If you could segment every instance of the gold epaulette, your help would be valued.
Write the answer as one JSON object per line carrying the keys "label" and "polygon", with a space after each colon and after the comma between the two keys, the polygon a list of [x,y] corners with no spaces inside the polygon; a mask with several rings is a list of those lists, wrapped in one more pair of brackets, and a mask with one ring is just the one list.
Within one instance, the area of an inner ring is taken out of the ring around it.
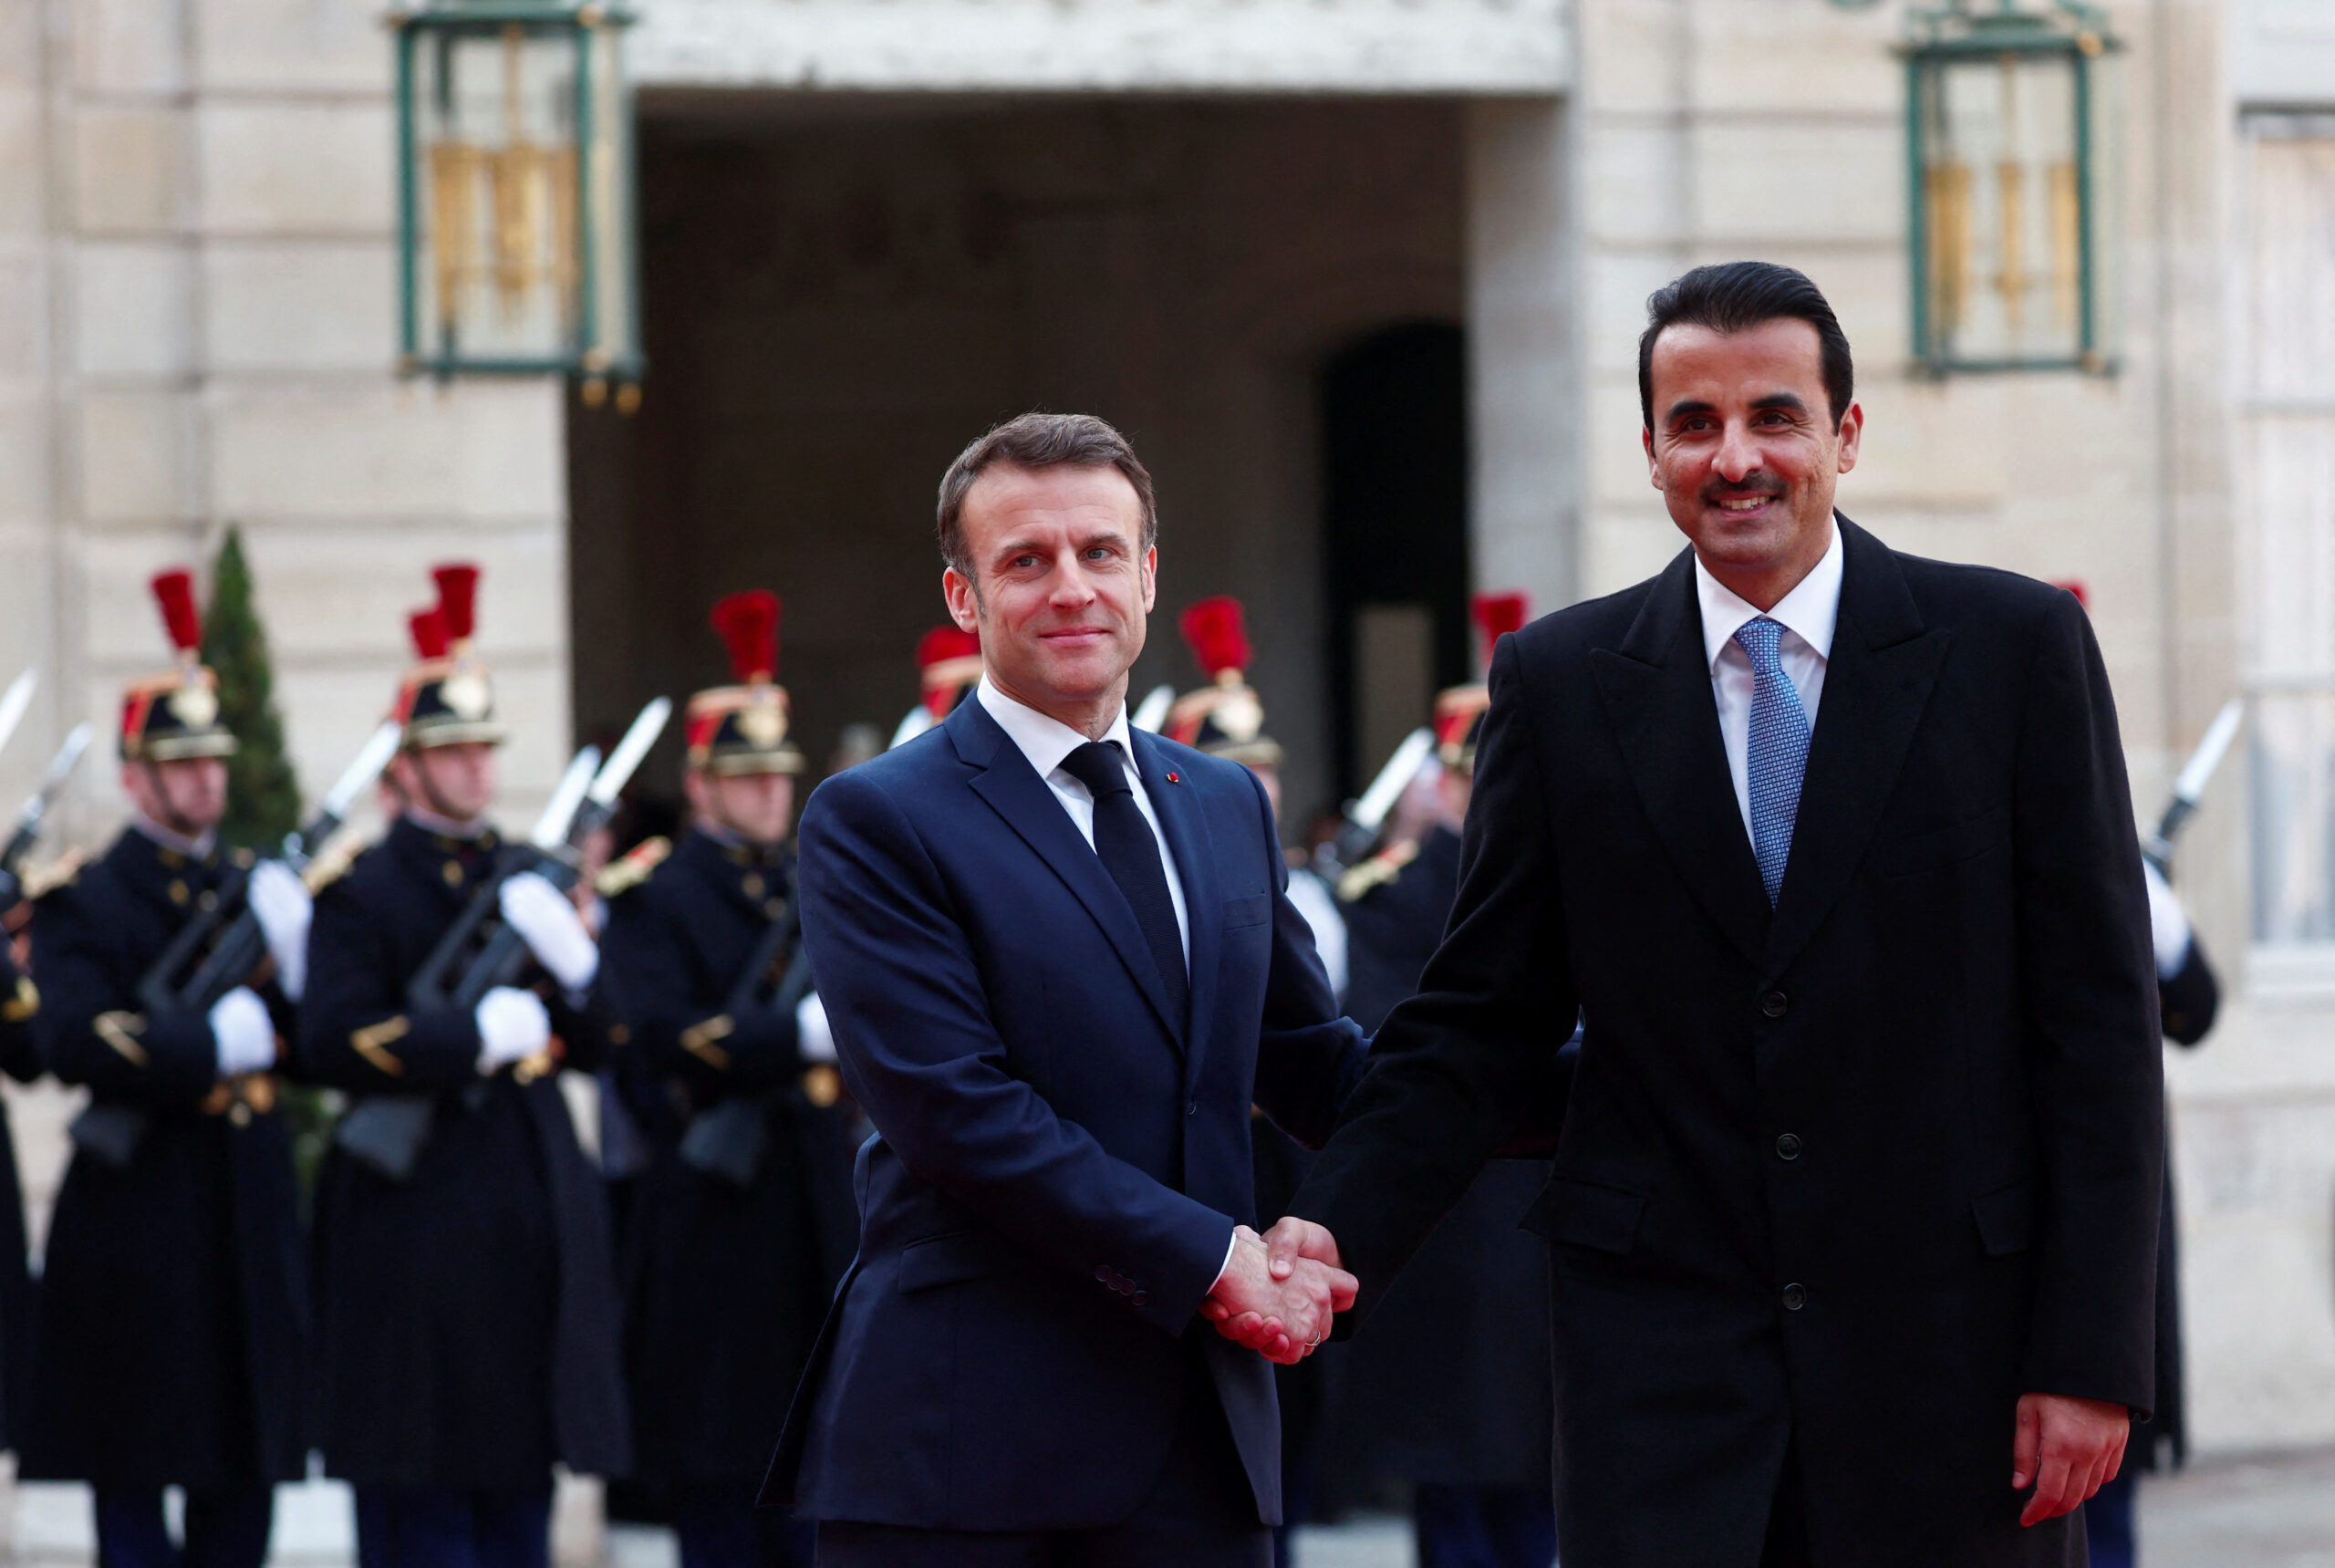
{"label": "gold epaulette", "polygon": [[356,860],[371,846],[358,834],[344,833],[334,837],[307,864],[301,872],[301,879],[313,898],[348,874]]}
{"label": "gold epaulette", "polygon": [[29,900],[36,900],[74,883],[86,860],[84,853],[77,848],[68,850],[57,859],[42,867],[27,870],[22,883],[24,897]]}
{"label": "gold epaulette", "polygon": [[596,880],[596,891],[604,898],[612,898],[643,883],[669,855],[672,848],[671,840],[660,836],[645,840],[604,869]]}
{"label": "gold epaulette", "polygon": [[1376,888],[1392,883],[1418,852],[1416,842],[1401,842],[1348,869],[1340,878],[1336,890],[1339,900],[1344,903],[1356,902]]}

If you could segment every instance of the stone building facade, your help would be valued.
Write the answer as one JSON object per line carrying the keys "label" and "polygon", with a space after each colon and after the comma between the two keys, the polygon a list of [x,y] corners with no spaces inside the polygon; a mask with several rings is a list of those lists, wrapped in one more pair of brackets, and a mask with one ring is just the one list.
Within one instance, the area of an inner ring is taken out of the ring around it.
{"label": "stone building facade", "polygon": [[[2309,601],[2335,602],[2335,476],[2307,455],[2335,447],[2335,18],[2309,0],[2111,0],[2122,57],[2116,209],[2117,371],[1927,378],[1911,369],[1901,0],[641,0],[628,50],[638,90],[648,398],[628,420],[544,380],[408,384],[395,379],[391,54],[371,8],[340,0],[0,0],[0,670],[38,661],[47,679],[26,731],[0,757],[0,799],[28,787],[46,749],[161,652],[142,578],[244,528],[305,786],[325,784],[386,703],[428,562],[460,553],[485,563],[483,642],[518,725],[508,815],[526,816],[573,740],[719,673],[703,608],[720,591],[766,581],[787,600],[784,670],[815,757],[854,719],[889,724],[914,697],[909,649],[939,612],[929,539],[931,484],[964,439],[1023,407],[1092,407],[1129,429],[1160,480],[1165,607],[1222,590],[1250,600],[1268,712],[1292,755],[1292,805],[1334,800],[1468,652],[1449,609],[1387,615],[1374,540],[1399,539],[1395,576],[1530,590],[1541,608],[1637,580],[1678,548],[1639,454],[1634,349],[1646,293],[1690,264],[1753,254],[1802,265],[1830,292],[1859,351],[1867,449],[1842,506],[1899,546],[2088,585],[2145,812],[2227,696],[2252,691],[2275,740],[2233,756],[2176,867],[2233,998],[2209,1047],[2173,1064],[2197,1440],[2219,1449],[2335,1440],[2335,937],[2262,892],[2298,876],[2304,911],[2335,900],[2326,795],[2266,786],[2297,746],[2324,792],[2335,636]],[[63,1096],[13,1096],[36,1210],[54,1187]],[[58,836],[94,843],[120,815],[109,765],[85,766]],[[1162,622],[1138,679],[1196,679]]]}

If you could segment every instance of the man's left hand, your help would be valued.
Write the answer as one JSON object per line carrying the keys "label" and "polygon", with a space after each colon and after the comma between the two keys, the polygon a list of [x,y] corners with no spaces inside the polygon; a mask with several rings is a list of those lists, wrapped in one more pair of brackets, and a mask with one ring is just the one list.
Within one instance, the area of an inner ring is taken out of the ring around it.
{"label": "man's left hand", "polygon": [[2131,1429],[2130,1409],[2122,1404],[2066,1396],[2030,1393],[2021,1397],[2017,1405],[2012,1485],[2016,1490],[2034,1487],[2019,1522],[2025,1528],[2073,1511],[2119,1473]]}

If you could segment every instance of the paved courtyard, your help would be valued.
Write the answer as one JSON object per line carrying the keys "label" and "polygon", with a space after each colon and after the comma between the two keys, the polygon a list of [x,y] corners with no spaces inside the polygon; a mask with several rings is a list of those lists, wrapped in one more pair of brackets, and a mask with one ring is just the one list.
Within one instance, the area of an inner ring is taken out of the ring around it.
{"label": "paved courtyard", "polygon": [[[2143,1491],[2143,1556],[2146,1568],[2335,1568],[2335,1449],[2303,1453],[2210,1459],[2174,1478],[2151,1482]],[[4,1568],[88,1568],[88,1501],[78,1487],[28,1485],[18,1490],[16,1509],[0,1554]],[[318,1483],[287,1492],[280,1511],[275,1568],[347,1568],[347,1501],[339,1489]],[[1398,1521],[1368,1518],[1339,1526],[1300,1532],[1296,1568],[1415,1568],[1407,1532]],[[643,1528],[613,1532],[607,1568],[677,1568],[678,1558],[669,1534]]]}

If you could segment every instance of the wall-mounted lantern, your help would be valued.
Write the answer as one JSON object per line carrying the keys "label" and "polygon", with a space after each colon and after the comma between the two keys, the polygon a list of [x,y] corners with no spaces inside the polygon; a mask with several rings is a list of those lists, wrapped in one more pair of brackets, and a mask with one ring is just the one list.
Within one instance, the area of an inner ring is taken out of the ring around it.
{"label": "wall-mounted lantern", "polygon": [[428,376],[573,374],[589,404],[613,398],[626,411],[638,403],[640,371],[631,106],[622,67],[621,36],[630,15],[591,0],[423,0],[393,12],[398,98],[401,371]]}
{"label": "wall-mounted lantern", "polygon": [[1955,0],[1952,5],[1913,11],[1904,53],[1906,70],[1913,331],[1915,358],[1933,373],[2024,369],[2114,370],[2115,60],[2122,48],[2097,6],[2060,0],[2040,10],[2012,0]]}

